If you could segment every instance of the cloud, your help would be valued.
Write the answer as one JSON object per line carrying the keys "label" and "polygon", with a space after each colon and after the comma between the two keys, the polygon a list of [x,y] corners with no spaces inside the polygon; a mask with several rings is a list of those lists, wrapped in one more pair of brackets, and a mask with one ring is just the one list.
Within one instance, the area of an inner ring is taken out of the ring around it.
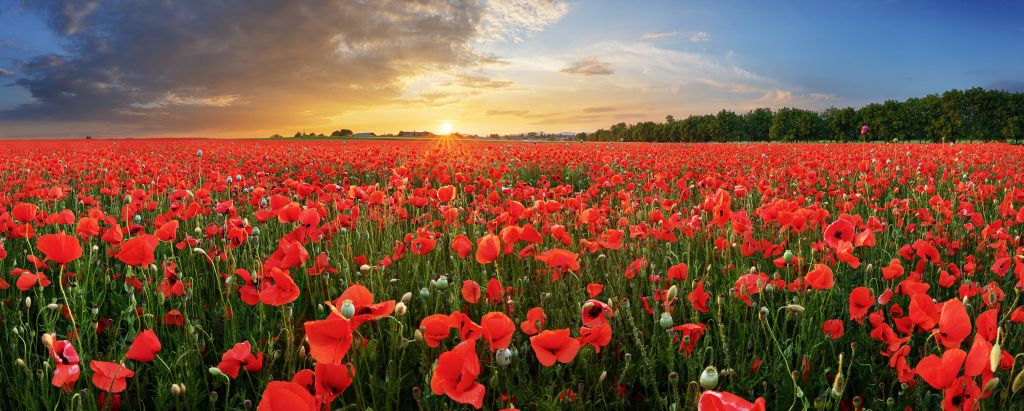
{"label": "cloud", "polygon": [[651,40],[669,37],[674,37],[679,35],[681,33],[674,31],[670,32],[649,32],[645,33],[641,36],[641,40]]}
{"label": "cloud", "polygon": [[608,106],[602,106],[600,107],[588,107],[581,110],[585,113],[600,113],[609,112],[617,110],[617,108]]}
{"label": "cloud", "polygon": [[593,58],[586,58],[576,61],[561,70],[560,70],[561,73],[584,76],[601,76],[615,74],[609,63]]}
{"label": "cloud", "polygon": [[691,36],[689,40],[694,43],[706,42],[710,40],[710,37],[708,33],[704,32],[696,32],[691,35]]}
{"label": "cloud", "polygon": [[529,110],[487,110],[485,114],[487,116],[509,116],[524,117],[529,114]]}
{"label": "cloud", "polygon": [[9,69],[5,69],[7,68],[0,67],[0,77],[13,77],[13,72]]}
{"label": "cloud", "polygon": [[[389,104],[402,94],[407,81],[423,73],[450,72],[506,64],[500,57],[479,51],[479,43],[520,39],[560,20],[569,9],[563,1],[541,0],[454,2],[447,0],[390,0],[330,2],[314,1],[252,1],[246,0],[153,2],[142,8],[131,2],[107,2],[72,0],[43,0],[24,3],[28,12],[39,15],[63,46],[59,53],[38,55],[16,62],[14,84],[30,94],[28,102],[0,111],[0,120],[27,122],[85,122],[125,124],[125,130],[166,133],[202,132],[242,134],[254,130],[300,127],[302,121],[322,121],[325,116]],[[459,75],[453,80],[458,86],[475,89],[498,89],[512,86],[511,81],[472,75]],[[294,114],[308,110],[319,115],[301,116]]]}

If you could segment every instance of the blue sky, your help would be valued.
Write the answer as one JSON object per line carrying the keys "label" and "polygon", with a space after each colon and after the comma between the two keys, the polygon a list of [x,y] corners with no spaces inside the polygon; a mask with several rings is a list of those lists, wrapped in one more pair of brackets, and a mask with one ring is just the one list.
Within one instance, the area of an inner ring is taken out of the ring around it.
{"label": "blue sky", "polygon": [[428,0],[414,10],[404,1],[350,2],[182,2],[146,7],[126,2],[0,0],[0,113],[0,137],[72,136],[85,133],[114,136],[257,136],[301,130],[326,132],[341,127],[379,132],[450,127],[463,132],[589,131],[612,124],[719,111],[791,106],[817,109],[920,96],[955,88],[986,87],[1024,91],[1024,2],[826,1],[590,1],[524,0],[459,4]]}

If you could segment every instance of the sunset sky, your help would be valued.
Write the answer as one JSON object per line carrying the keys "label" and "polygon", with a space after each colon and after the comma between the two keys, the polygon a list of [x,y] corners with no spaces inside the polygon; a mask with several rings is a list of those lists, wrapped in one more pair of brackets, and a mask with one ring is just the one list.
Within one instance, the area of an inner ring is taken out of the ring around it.
{"label": "sunset sky", "polygon": [[985,87],[1024,92],[1024,1],[571,1],[527,0],[486,2],[429,0],[317,1],[38,1],[0,0],[0,137],[258,137],[302,131],[327,133],[340,128],[384,134],[406,130],[439,130],[445,122],[462,133],[564,132],[591,131],[621,121],[632,122],[732,110],[788,106],[817,109],[920,96],[954,88]]}

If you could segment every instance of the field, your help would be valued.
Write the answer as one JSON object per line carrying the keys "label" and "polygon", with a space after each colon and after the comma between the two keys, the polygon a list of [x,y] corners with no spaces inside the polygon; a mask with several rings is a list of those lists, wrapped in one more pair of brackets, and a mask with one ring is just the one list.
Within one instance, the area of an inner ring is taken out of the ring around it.
{"label": "field", "polygon": [[0,409],[343,409],[564,409],[769,410],[1024,409],[1024,335],[1022,225],[1024,221],[1024,147],[1003,144],[734,144],[490,143],[463,141],[343,141],[96,140],[0,143],[0,245]]}

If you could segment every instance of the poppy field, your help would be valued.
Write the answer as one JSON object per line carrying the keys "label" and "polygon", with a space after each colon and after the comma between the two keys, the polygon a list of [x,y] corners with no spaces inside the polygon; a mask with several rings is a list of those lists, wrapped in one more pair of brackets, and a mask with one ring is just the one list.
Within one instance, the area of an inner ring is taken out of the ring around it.
{"label": "poppy field", "polygon": [[769,144],[495,143],[443,140],[433,141],[272,141],[164,140],[0,142],[0,336],[0,409],[63,409],[390,410],[394,409],[931,410],[1024,410],[1024,255],[1024,147],[1003,144]]}

